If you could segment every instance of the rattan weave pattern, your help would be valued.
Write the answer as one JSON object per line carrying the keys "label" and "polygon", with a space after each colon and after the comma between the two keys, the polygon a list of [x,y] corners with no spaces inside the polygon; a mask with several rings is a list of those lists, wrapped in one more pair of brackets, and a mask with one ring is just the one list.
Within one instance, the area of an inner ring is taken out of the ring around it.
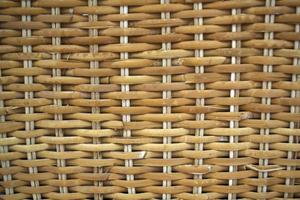
{"label": "rattan weave pattern", "polygon": [[299,143],[300,99],[300,0],[0,0],[0,175],[0,198],[5,200],[24,199],[98,199],[142,200],[151,199],[182,199],[191,200],[214,199],[300,199]]}

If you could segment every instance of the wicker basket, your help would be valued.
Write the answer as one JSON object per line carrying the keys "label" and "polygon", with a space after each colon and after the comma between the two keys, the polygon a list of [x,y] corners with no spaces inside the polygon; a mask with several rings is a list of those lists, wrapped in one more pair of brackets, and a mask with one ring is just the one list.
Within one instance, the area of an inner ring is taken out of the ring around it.
{"label": "wicker basket", "polygon": [[198,200],[213,199],[300,199],[299,123],[300,111],[300,0],[100,0],[0,0],[0,147],[1,173],[0,198],[5,200],[26,199],[98,199],[138,200],[155,199],[169,200],[174,199]]}

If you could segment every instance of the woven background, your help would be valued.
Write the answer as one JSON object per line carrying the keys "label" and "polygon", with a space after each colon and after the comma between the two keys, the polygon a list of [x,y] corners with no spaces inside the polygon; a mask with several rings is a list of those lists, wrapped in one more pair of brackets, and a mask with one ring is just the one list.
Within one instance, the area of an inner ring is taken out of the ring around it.
{"label": "woven background", "polygon": [[299,143],[300,67],[300,0],[292,0],[141,0],[0,0],[0,166],[0,198],[5,200],[22,199],[123,199],[131,200],[154,199],[281,199],[300,199]]}

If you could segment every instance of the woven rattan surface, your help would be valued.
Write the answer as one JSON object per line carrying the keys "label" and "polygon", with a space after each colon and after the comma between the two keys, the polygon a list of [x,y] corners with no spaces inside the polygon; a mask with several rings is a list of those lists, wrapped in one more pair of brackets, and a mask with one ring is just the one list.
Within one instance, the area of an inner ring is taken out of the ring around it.
{"label": "woven rattan surface", "polygon": [[299,143],[300,67],[300,0],[292,0],[100,0],[0,0],[0,153],[1,167],[0,198],[5,200],[24,199],[113,199],[130,200],[161,199],[165,200],[176,199],[196,200],[209,199],[300,199]]}

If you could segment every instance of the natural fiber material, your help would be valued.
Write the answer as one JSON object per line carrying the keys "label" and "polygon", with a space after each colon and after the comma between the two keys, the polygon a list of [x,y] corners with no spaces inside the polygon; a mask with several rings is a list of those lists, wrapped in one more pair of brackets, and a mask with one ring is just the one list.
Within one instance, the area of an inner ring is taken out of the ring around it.
{"label": "natural fiber material", "polygon": [[197,200],[206,199],[300,199],[299,143],[300,69],[300,0],[294,0],[83,0],[0,0],[0,7],[0,139],[1,180],[0,187],[0,198],[5,200],[22,199],[110,199],[133,200],[160,199],[166,200],[175,199]]}

